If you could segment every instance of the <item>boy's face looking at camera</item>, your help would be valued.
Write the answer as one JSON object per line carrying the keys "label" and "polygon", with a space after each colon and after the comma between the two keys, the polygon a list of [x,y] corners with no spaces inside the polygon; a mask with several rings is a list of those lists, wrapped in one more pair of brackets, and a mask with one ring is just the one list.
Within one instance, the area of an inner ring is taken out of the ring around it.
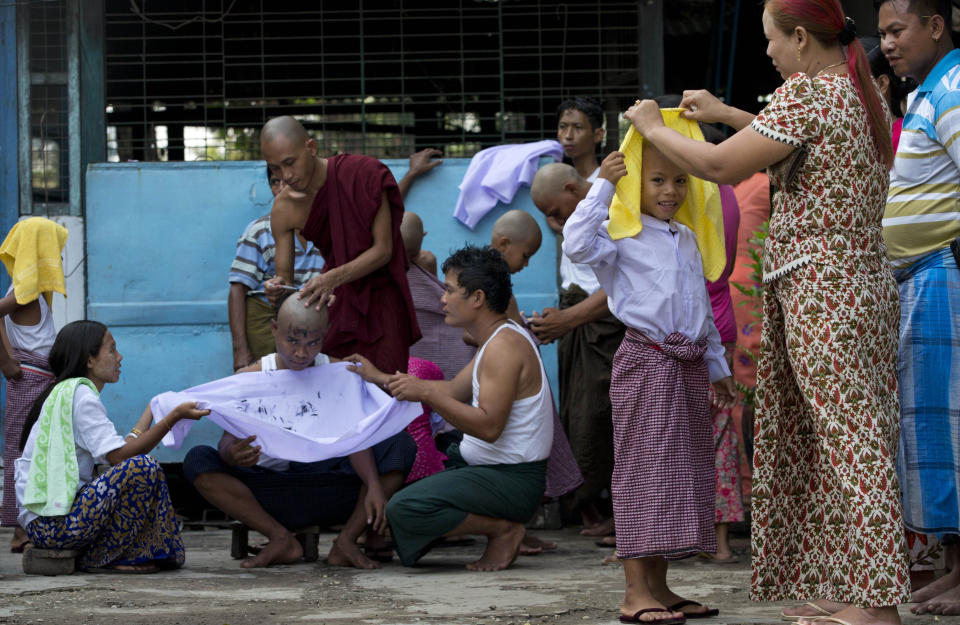
{"label": "boy's face looking at camera", "polygon": [[688,175],[672,162],[665,157],[660,151],[648,142],[644,142],[642,158],[642,176],[641,207],[642,212],[658,219],[667,221],[673,218],[683,203],[686,197]]}

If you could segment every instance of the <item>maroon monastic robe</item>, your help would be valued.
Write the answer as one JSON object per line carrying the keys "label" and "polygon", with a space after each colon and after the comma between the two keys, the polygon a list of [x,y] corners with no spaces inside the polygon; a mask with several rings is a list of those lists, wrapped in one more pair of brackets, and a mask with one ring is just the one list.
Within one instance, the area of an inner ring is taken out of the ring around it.
{"label": "maroon monastic robe", "polygon": [[373,245],[372,225],[381,203],[382,194],[386,192],[391,214],[392,256],[388,264],[353,282],[338,287],[334,292],[336,300],[330,309],[330,326],[324,342],[324,353],[341,359],[355,352],[365,356],[383,372],[406,371],[410,346],[421,337],[406,275],[407,263],[399,226],[404,212],[402,197],[393,175],[380,161],[366,156],[346,154],[327,158],[327,179],[315,197],[302,234],[317,246],[325,261],[324,272],[353,260]]}

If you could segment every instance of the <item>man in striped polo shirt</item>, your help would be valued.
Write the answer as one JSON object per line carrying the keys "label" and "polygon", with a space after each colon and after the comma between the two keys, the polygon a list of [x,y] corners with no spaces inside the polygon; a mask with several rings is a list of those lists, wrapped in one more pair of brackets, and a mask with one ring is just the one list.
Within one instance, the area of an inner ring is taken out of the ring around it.
{"label": "man in striped polo shirt", "polygon": [[960,50],[954,49],[951,37],[952,8],[949,0],[885,0],[879,8],[879,26],[882,49],[896,75],[917,80],[921,86],[909,96],[903,129],[890,179],[890,188],[883,221],[883,234],[899,288],[901,303],[899,367],[901,430],[897,465],[903,497],[905,525],[911,532],[943,536],[950,573],[913,594],[915,613],[960,614],[960,550],[956,542],[960,527],[960,271],[950,245],[960,234],[960,117]]}

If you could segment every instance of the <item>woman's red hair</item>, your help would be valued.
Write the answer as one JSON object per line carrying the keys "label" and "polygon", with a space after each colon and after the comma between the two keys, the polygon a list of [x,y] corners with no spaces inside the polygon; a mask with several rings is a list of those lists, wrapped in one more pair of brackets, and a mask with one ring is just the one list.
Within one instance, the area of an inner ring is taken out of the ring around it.
{"label": "woman's red hair", "polygon": [[[844,12],[838,0],[765,0],[764,5],[775,25],[786,33],[792,33],[796,27],[801,27],[824,44],[838,42],[845,25]],[[874,84],[864,48],[855,37],[846,46],[846,52],[848,71],[867,114],[872,136],[884,162],[888,167],[892,166],[894,156],[888,119],[883,107],[878,90]]]}

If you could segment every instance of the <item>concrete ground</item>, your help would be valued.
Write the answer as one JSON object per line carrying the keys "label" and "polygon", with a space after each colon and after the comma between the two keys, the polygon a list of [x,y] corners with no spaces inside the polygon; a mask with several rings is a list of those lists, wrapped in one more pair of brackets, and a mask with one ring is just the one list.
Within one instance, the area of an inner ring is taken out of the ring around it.
{"label": "concrete ground", "polygon": [[[464,570],[463,565],[481,555],[484,538],[473,545],[433,550],[417,568],[404,568],[395,561],[374,572],[335,568],[322,562],[334,534],[321,534],[321,562],[250,570],[241,570],[229,554],[230,534],[227,530],[186,531],[184,535],[187,548],[187,565],[179,571],[145,575],[78,574],[56,577],[25,576],[21,570],[21,556],[7,552],[11,531],[5,527],[0,535],[0,623],[103,624],[265,625],[274,623],[467,625],[583,625],[617,623],[617,606],[623,590],[622,567],[600,563],[612,550],[595,547],[594,539],[580,536],[575,529],[535,532],[540,537],[559,541],[558,550],[538,556],[520,558],[511,569],[497,573],[477,573]],[[778,623],[781,604],[755,604],[748,601],[749,563],[743,555],[739,564],[714,564],[695,558],[671,565],[671,579],[676,592],[722,610],[720,617],[704,621],[704,625]],[[960,617],[916,617],[901,607],[905,625],[960,623]],[[742,553],[747,547],[747,537],[735,537],[734,548]]]}

